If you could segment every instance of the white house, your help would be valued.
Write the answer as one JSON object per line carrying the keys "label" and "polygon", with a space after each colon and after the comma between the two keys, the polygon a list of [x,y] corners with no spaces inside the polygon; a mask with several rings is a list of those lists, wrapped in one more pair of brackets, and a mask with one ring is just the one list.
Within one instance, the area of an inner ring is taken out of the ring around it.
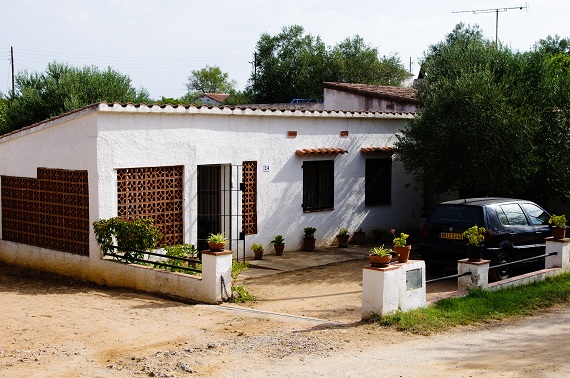
{"label": "white house", "polygon": [[190,243],[203,247],[203,239],[211,232],[224,232],[230,239],[234,257],[242,257],[254,242],[268,245],[276,234],[285,236],[286,250],[299,249],[304,227],[316,227],[317,246],[330,245],[341,226],[353,232],[360,227],[367,231],[375,227],[395,228],[399,231],[413,231],[419,228],[422,198],[413,188],[412,177],[406,174],[394,154],[395,135],[414,115],[410,112],[268,109],[249,107],[172,106],[97,103],[0,137],[1,213],[0,236],[0,260],[108,284],[121,284],[116,276],[122,273],[107,266],[95,241],[91,224],[95,220],[117,216],[153,217],[165,235],[165,244]]}

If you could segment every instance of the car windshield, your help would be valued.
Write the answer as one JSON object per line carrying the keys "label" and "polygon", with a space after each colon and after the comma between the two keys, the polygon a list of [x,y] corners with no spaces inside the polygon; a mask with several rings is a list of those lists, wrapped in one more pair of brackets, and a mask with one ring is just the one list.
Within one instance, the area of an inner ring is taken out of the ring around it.
{"label": "car windshield", "polygon": [[434,211],[428,222],[433,224],[444,225],[449,225],[460,228],[465,229],[474,225],[483,226],[482,212],[481,207],[468,206],[462,205],[439,205]]}

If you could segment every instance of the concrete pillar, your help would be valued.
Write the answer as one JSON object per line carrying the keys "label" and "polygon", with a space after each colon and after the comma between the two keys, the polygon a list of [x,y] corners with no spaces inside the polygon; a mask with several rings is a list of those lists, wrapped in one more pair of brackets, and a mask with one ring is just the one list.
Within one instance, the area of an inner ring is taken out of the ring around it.
{"label": "concrete pillar", "polygon": [[397,263],[396,266],[401,266],[399,290],[399,309],[402,311],[408,311],[426,306],[426,289],[425,262],[422,260],[409,260],[405,263]]}
{"label": "concrete pillar", "polygon": [[564,270],[570,269],[570,263],[569,259],[570,255],[570,238],[556,239],[552,237],[545,238],[546,241],[546,253],[557,252],[557,255],[550,256],[545,259],[545,269],[554,268],[561,268]]}
{"label": "concrete pillar", "polygon": [[208,250],[202,252],[202,284],[207,303],[219,303],[231,296],[231,288],[232,280],[231,276],[233,255],[232,251],[212,252]]}
{"label": "concrete pillar", "polygon": [[462,276],[458,278],[458,290],[468,290],[480,287],[481,288],[487,288],[488,286],[489,279],[488,279],[490,260],[483,260],[476,262],[469,261],[468,259],[458,260],[458,274],[462,274],[466,272],[471,272],[471,275]]}
{"label": "concrete pillar", "polygon": [[399,285],[401,281],[400,276],[401,269],[400,264],[396,265],[390,265],[384,268],[379,268],[366,265],[363,268],[362,297],[362,319],[366,320],[377,314],[381,316],[397,312],[399,305]]}

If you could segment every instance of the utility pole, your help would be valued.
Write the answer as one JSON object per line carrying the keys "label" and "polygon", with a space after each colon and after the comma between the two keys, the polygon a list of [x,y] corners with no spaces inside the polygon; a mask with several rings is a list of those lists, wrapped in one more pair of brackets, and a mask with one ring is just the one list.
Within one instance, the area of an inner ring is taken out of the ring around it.
{"label": "utility pole", "polygon": [[15,91],[14,66],[14,53],[13,46],[11,46],[11,65],[12,83],[12,99],[15,95]]}
{"label": "utility pole", "polygon": [[524,10],[528,11],[528,4],[525,3],[525,6],[511,7],[497,8],[483,9],[475,10],[471,10],[455,11],[451,13],[471,13],[476,14],[487,13],[491,13],[495,12],[496,14],[496,37],[495,41],[497,46],[498,46],[498,28],[499,12],[506,12],[506,11],[515,9],[520,10]]}

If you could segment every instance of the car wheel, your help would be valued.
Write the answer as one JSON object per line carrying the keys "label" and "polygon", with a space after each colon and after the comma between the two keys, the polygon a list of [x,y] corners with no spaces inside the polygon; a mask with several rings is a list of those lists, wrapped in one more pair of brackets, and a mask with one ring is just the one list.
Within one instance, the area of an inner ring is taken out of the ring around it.
{"label": "car wheel", "polygon": [[[512,266],[505,266],[507,267],[502,267],[494,269],[490,269],[489,274],[489,278],[492,282],[506,279],[512,276],[512,272],[513,268]],[[493,260],[491,266],[505,264],[513,261],[511,254],[507,252],[502,250],[497,255]]]}

